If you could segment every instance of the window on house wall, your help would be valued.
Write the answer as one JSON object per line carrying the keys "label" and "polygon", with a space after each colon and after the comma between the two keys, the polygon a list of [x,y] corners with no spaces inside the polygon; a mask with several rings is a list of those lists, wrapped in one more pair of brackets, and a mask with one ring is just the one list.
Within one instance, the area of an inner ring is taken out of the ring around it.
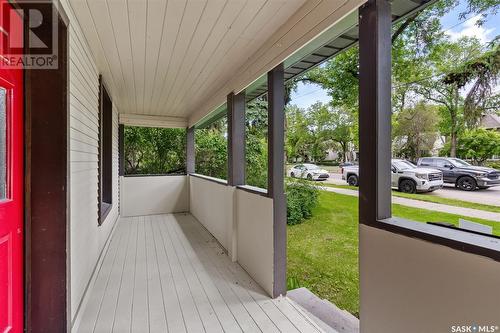
{"label": "window on house wall", "polygon": [[104,84],[103,83],[102,78],[100,78],[99,133],[99,216],[99,224],[102,224],[111,209],[113,202],[113,144],[112,140],[113,136],[113,120],[112,101]]}
{"label": "window on house wall", "polygon": [[186,130],[179,128],[159,128],[147,127],[125,126],[124,131],[124,171],[126,176],[141,175],[174,175],[186,173]]}
{"label": "window on house wall", "polygon": [[203,128],[197,128],[195,131],[195,150],[196,154],[195,159],[195,173],[226,180],[228,167],[227,138],[228,135],[227,130],[227,115]]}

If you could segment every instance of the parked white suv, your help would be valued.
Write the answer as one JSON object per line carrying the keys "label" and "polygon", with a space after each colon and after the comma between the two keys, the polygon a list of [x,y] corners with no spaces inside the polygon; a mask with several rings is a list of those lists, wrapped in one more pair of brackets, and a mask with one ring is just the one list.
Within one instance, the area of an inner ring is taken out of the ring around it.
{"label": "parked white suv", "polygon": [[[436,169],[426,168],[419,168],[410,162],[405,160],[396,159],[392,159],[391,164],[391,187],[405,193],[431,192],[443,187],[443,176],[442,172]],[[359,182],[359,166],[349,166],[342,169],[342,179],[346,180],[349,185],[354,186],[358,186]]]}

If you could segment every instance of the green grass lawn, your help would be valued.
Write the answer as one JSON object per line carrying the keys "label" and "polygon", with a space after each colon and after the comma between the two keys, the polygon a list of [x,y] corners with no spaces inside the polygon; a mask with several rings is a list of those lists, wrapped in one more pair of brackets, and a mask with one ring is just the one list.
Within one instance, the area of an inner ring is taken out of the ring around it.
{"label": "green grass lawn", "polygon": [[[392,194],[393,196],[406,198],[435,203],[443,204],[460,207],[477,209],[487,211],[500,213],[500,206],[496,206],[471,202],[467,201],[446,198],[429,195],[424,194],[426,193],[414,194],[404,193],[392,190]],[[349,189],[358,190],[358,188],[353,186],[345,185],[340,185],[324,183],[321,183],[320,186]]]}
{"label": "green grass lawn", "polygon": [[[306,287],[321,298],[327,299],[339,307],[359,316],[359,284],[358,261],[358,201],[356,197],[321,191],[318,205],[313,212],[313,217],[298,225],[288,227],[288,269],[289,285]],[[460,216],[456,215],[436,212],[397,205],[393,205],[393,215],[421,222],[448,222],[457,224]],[[500,234],[500,222],[486,221],[466,217],[467,220],[479,222],[494,226],[494,234]]]}

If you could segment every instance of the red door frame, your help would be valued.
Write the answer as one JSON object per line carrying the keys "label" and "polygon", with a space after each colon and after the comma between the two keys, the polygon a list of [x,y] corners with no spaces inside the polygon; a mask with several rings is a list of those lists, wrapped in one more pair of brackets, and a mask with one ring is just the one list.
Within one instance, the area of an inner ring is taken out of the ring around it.
{"label": "red door frame", "polygon": [[[5,330],[12,333],[23,332],[23,265],[24,261],[23,240],[24,222],[23,224],[24,190],[23,154],[24,149],[23,138],[24,121],[23,96],[24,92],[23,79],[23,70],[16,67],[1,67],[0,72],[0,85],[5,91],[5,115],[6,135],[5,139],[6,177],[6,198],[0,201],[0,243],[3,250],[1,254],[2,266],[5,270],[2,274],[2,279],[6,279],[6,284],[2,284],[0,292],[2,307],[0,315],[1,325],[0,330]],[[0,0],[2,25],[2,55],[10,55],[9,44],[11,38],[18,38],[17,42],[21,42],[23,35],[23,22],[21,16],[11,15],[13,7],[5,0]]]}

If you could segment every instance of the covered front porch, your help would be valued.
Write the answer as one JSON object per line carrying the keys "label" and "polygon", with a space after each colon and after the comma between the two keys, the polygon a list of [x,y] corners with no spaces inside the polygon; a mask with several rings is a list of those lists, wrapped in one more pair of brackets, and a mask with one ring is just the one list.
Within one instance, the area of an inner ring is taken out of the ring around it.
{"label": "covered front porch", "polygon": [[[51,81],[31,73],[30,82],[33,91],[26,100],[29,106],[27,151],[26,259],[24,326],[27,332],[336,332],[287,297],[287,216],[284,178],[285,103],[289,81],[359,43],[359,137],[361,173],[359,215],[360,322],[362,332],[421,332],[450,331],[450,324],[494,324],[498,314],[499,253],[489,238],[392,218],[390,181],[391,133],[391,24],[426,7],[433,0],[354,0],[184,1],[96,1],[60,0],[60,70],[49,72]],[[124,136],[125,126],[183,129],[182,168],[174,175],[124,175]],[[246,181],[246,104],[262,96],[267,119],[265,189],[252,186]],[[196,169],[196,132],[225,117],[227,122],[227,180],[200,175]]]}
{"label": "covered front porch", "polygon": [[239,264],[231,261],[223,247],[190,213],[177,213],[119,218],[109,244],[97,269],[78,332],[283,332],[323,332],[325,327],[321,328],[300,307],[287,297],[270,298]]}

